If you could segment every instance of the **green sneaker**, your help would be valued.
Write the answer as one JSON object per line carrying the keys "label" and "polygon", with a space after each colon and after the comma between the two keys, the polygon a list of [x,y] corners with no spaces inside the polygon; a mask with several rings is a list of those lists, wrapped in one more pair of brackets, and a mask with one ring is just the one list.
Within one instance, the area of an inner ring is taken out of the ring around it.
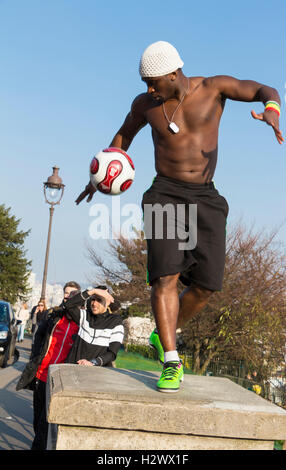
{"label": "green sneaker", "polygon": [[151,334],[149,340],[149,346],[156,350],[158,357],[159,362],[162,364],[164,364],[164,351],[160,341],[159,336],[155,329]]}
{"label": "green sneaker", "polygon": [[161,392],[178,392],[180,387],[180,383],[184,380],[183,366],[181,362],[166,362],[164,366],[161,376],[157,384],[157,390]]}

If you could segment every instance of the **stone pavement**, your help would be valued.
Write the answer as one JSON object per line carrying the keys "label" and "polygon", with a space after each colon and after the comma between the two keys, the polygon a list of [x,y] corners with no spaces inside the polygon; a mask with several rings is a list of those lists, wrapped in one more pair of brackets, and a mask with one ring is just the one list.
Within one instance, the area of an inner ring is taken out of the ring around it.
{"label": "stone pavement", "polygon": [[29,450],[34,436],[32,422],[33,417],[32,400],[32,392],[27,390],[17,391],[15,389],[18,380],[29,358],[31,346],[31,339],[26,337],[22,343],[16,343],[16,347],[19,352],[19,357],[18,361],[4,369],[0,368],[0,450]]}

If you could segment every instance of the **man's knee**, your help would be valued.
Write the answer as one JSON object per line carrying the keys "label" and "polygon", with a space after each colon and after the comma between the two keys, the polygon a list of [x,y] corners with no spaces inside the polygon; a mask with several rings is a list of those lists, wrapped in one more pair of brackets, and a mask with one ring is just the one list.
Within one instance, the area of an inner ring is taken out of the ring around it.
{"label": "man's knee", "polygon": [[152,286],[153,290],[160,290],[169,289],[173,287],[177,287],[177,283],[179,275],[180,274],[175,274],[177,275],[170,275],[158,277],[156,280],[155,279]]}

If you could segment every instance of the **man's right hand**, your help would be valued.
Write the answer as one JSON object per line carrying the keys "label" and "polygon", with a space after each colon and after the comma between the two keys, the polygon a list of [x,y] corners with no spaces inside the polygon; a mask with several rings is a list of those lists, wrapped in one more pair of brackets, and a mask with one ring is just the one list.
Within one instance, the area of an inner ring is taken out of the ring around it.
{"label": "man's right hand", "polygon": [[104,298],[106,301],[106,305],[107,307],[112,303],[114,302],[114,298],[108,291],[103,289],[94,288],[88,291],[88,296],[97,295]]}
{"label": "man's right hand", "polygon": [[78,197],[75,202],[77,205],[87,196],[88,196],[86,202],[90,202],[93,197],[93,196],[96,191],[96,190],[90,181],[86,186],[84,190]]}

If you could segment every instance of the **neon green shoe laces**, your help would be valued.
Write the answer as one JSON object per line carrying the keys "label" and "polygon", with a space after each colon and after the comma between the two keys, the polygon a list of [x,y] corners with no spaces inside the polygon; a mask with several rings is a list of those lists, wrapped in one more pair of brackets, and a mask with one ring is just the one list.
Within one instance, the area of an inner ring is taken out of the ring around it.
{"label": "neon green shoe laces", "polygon": [[160,363],[164,364],[164,351],[160,341],[158,333],[154,330],[153,331],[150,336],[149,340],[149,344],[152,348],[156,350],[158,357],[158,361],[159,359]]}
{"label": "neon green shoe laces", "polygon": [[180,386],[180,382],[184,380],[183,366],[181,362],[166,362],[164,366],[160,379],[157,383],[157,387],[158,391],[165,392],[175,392],[179,391]]}

